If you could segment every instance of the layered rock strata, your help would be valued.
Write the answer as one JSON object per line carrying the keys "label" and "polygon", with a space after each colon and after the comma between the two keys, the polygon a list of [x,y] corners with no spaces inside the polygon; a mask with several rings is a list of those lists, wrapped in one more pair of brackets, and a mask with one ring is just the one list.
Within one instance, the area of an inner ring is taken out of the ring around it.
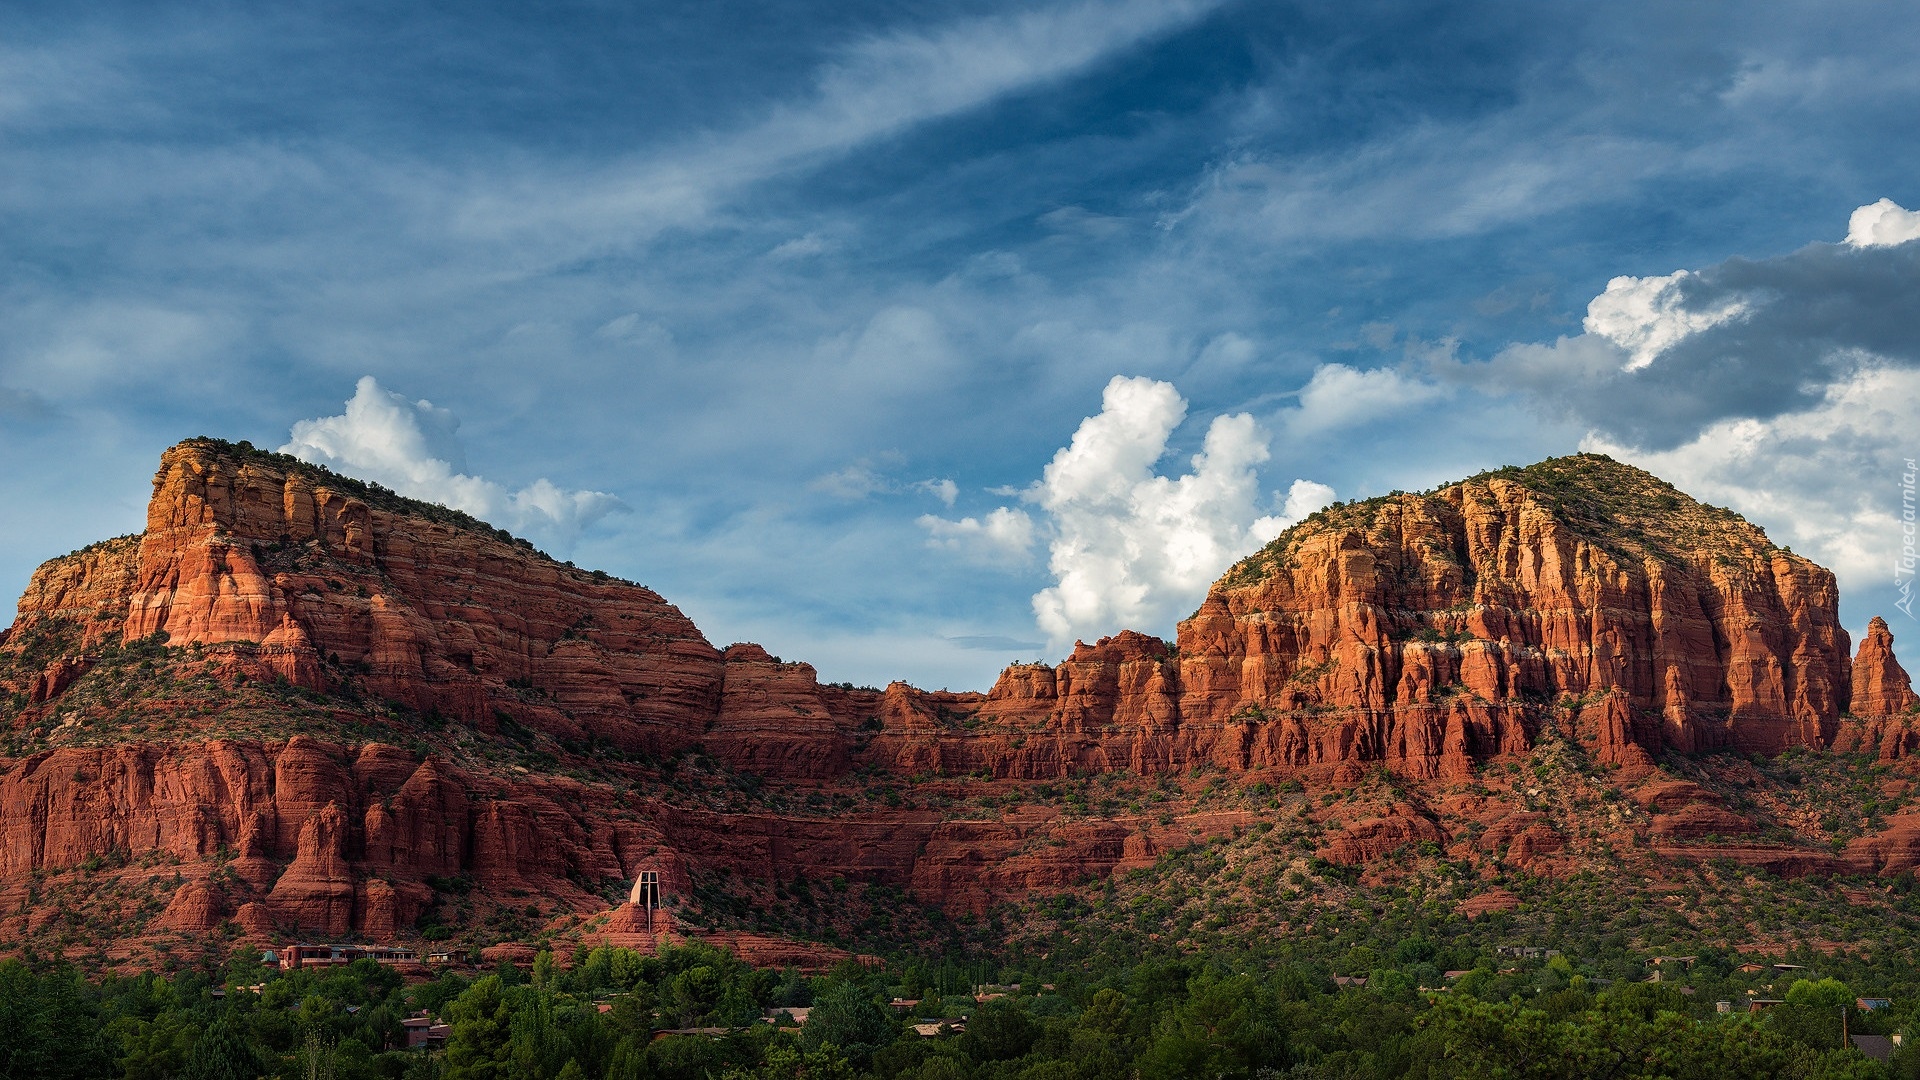
{"label": "layered rock strata", "polygon": [[[1838,746],[1897,759],[1912,751],[1915,697],[1878,619],[1850,662],[1832,575],[1727,512],[1704,507],[1636,469],[1584,455],[1487,475],[1423,495],[1400,494],[1319,513],[1224,575],[1172,643],[1130,631],[1077,647],[1060,665],[1013,665],[986,694],[821,686],[811,666],[779,660],[754,644],[715,649],[683,614],[649,589],[553,561],[475,520],[244,446],[194,439],[163,456],[145,531],[52,561],[37,571],[6,637],[16,727],[46,734],[107,649],[146,641],[201,650],[230,678],[276,680],[314,694],[383,697],[435,733],[437,750],[303,737],[195,740],[191,731],[110,745],[63,745],[0,764],[0,899],[20,899],[32,874],[102,857],[171,859],[187,869],[154,925],[198,932],[229,918],[253,933],[396,935],[430,916],[455,878],[496,894],[540,896],[545,914],[604,910],[605,894],[644,866],[662,870],[682,897],[699,871],[777,880],[846,874],[961,907],[1067,887],[1251,820],[1235,813],[967,814],[908,808],[836,813],[749,812],[629,799],[618,784],[486,763],[466,751],[463,733],[497,740],[532,731],[581,763],[660,761],[695,750],[799,794],[858,775],[1044,781],[1120,771],[1151,778],[1203,767],[1320,787],[1385,772],[1408,781],[1466,782],[1486,761],[1555,743],[1579,749],[1636,783],[1662,752]],[[1440,814],[1404,805],[1344,826],[1323,842],[1321,858],[1363,865],[1411,845],[1535,864],[1562,858],[1567,837],[1545,813],[1466,805]],[[1661,789],[1645,799],[1651,840],[1677,850],[1746,833],[1741,819],[1702,792]],[[1920,862],[1920,828],[1903,822],[1848,849],[1843,865],[1896,872]],[[1756,844],[1727,850],[1794,873],[1836,868],[1842,859]]]}
{"label": "layered rock strata", "polygon": [[0,891],[11,892],[38,871],[78,866],[102,855],[193,868],[199,877],[171,900],[160,927],[203,931],[230,917],[253,930],[378,937],[409,929],[437,901],[432,882],[465,878],[484,888],[537,892],[569,909],[605,907],[598,893],[619,888],[642,865],[661,871],[665,891],[684,898],[690,885],[685,867],[658,828],[621,808],[607,790],[561,777],[527,777],[512,785],[379,743],[348,749],[298,736],[282,744],[237,741],[62,749],[33,756],[0,775]]}
{"label": "layered rock strata", "polygon": [[[1148,773],[1208,763],[1232,770],[1268,769],[1336,782],[1375,762],[1415,778],[1464,778],[1478,761],[1528,748],[1546,732],[1576,737],[1605,762],[1645,770],[1652,755],[1729,747],[1766,753],[1833,742],[1850,697],[1871,698],[1880,709],[1906,691],[1883,636],[1869,636],[1861,676],[1849,677],[1848,636],[1837,621],[1837,588],[1830,572],[1767,541],[1763,532],[1728,512],[1704,507],[1644,473],[1603,458],[1582,456],[1456,484],[1427,495],[1399,494],[1318,514],[1223,576],[1172,644],[1130,632],[1077,648],[1063,664],[1009,667],[985,700],[936,701],[889,690],[884,745],[900,765],[1023,777],[1064,775],[1071,770],[1125,768]],[[936,719],[957,709],[989,722],[974,736],[942,729]]]}
{"label": "layered rock strata", "polygon": [[[1527,748],[1546,729],[1580,737],[1608,762],[1643,766],[1648,754],[1727,747],[1763,752],[1832,743],[1850,699],[1856,715],[1899,715],[1913,699],[1879,622],[1851,668],[1832,575],[1729,513],[1703,507],[1646,474],[1603,458],[1579,457],[1323,512],[1227,573],[1171,644],[1131,631],[1078,648],[1061,665],[1014,665],[987,694],[927,694],[899,684],[880,694],[820,686],[810,666],[782,662],[750,644],[717,651],[681,613],[650,590],[549,561],[471,519],[423,517],[415,505],[282,458],[193,440],[164,455],[144,535],[43,566],[21,604],[21,622],[78,617],[89,640],[165,633],[170,644],[251,642],[263,667],[297,685],[325,689],[350,676],[379,696],[485,728],[501,717],[561,737],[643,752],[676,752],[698,744],[739,768],[772,777],[829,777],[846,771],[859,749],[902,770],[1047,778],[1080,769],[1271,768],[1334,778],[1345,764],[1384,763],[1417,779],[1464,775],[1476,760]],[[64,658],[35,692],[44,699],[74,677],[80,658]]]}
{"label": "layered rock strata", "polygon": [[79,622],[85,645],[163,634],[168,645],[250,643],[249,662],[297,686],[326,691],[349,681],[412,710],[490,729],[503,719],[574,741],[596,740],[625,751],[669,754],[706,741],[729,749],[757,772],[775,776],[845,768],[850,734],[870,704],[818,685],[810,666],[780,663],[755,646],[717,651],[682,613],[650,589],[552,561],[525,544],[458,513],[419,504],[286,458],[195,439],[167,450],[155,479],[146,533],[50,562],[37,572],[21,602],[16,634],[53,619]]}

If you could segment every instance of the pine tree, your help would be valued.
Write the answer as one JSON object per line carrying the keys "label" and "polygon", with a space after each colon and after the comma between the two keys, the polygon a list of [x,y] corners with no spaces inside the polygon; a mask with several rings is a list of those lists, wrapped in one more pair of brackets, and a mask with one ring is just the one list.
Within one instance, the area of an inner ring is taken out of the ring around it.
{"label": "pine tree", "polygon": [[258,1056],[235,1025],[223,1017],[212,1025],[194,1043],[181,1074],[181,1080],[256,1080],[263,1070]]}

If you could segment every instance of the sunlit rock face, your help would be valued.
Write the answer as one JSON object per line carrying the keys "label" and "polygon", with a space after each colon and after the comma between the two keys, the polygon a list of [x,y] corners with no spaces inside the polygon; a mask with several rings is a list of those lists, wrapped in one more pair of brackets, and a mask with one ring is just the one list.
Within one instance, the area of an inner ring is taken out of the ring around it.
{"label": "sunlit rock face", "polygon": [[[145,531],[50,561],[35,574],[0,650],[0,690],[25,751],[0,766],[0,938],[32,931],[34,875],[111,858],[130,882],[162,860],[179,876],[122,934],[205,933],[230,921],[248,935],[404,936],[473,897],[550,920],[612,912],[595,933],[642,933],[614,903],[647,867],[672,906],[705,874],[752,880],[847,878],[893,885],[957,909],[1073,886],[1255,820],[1176,797],[1161,810],[1078,817],[1041,809],[985,817],[917,797],[917,783],[952,792],[1115,773],[1175,779],[1201,766],[1231,776],[1336,788],[1382,772],[1441,793],[1488,762],[1560,739],[1644,790],[1655,844],[1747,835],[1752,829],[1703,790],[1662,781],[1653,763],[1662,752],[1838,746],[1896,759],[1912,752],[1915,697],[1878,619],[1851,662],[1831,573],[1770,543],[1758,528],[1605,457],[1577,456],[1319,512],[1223,575],[1172,643],[1128,630],[1077,648],[1061,663],[1010,666],[986,694],[820,685],[813,669],[748,644],[716,649],[681,612],[647,588],[561,564],[478,521],[246,446],[194,439],[163,455]],[[1566,860],[1564,823],[1518,805],[1456,793],[1347,822],[1324,842],[1324,859],[1361,866],[1407,846],[1495,852],[1518,866]],[[1920,863],[1920,827],[1901,819],[1837,855],[1728,843],[1723,854],[1794,873],[1853,867],[1894,872]],[[682,786],[672,799],[638,795],[685,755],[710,759],[739,796]],[[908,796],[901,804],[847,799],[881,778]],[[377,712],[389,726],[372,735],[356,726]],[[648,934],[682,933],[670,912]]]}
{"label": "sunlit rock face", "polygon": [[[1527,748],[1548,727],[1578,738],[1603,761],[1642,770],[1664,748],[1693,752],[1729,746],[1763,753],[1832,743],[1851,695],[1891,702],[1890,675],[1851,676],[1832,573],[1769,542],[1762,531],[1729,512],[1703,506],[1646,473],[1601,457],[1581,455],[1481,477],[1422,495],[1399,494],[1320,512],[1225,574],[1170,644],[1129,632],[1079,648],[1057,668],[1026,664],[1007,670],[983,703],[956,703],[995,723],[971,739],[905,724],[887,729],[901,763],[1020,776],[1064,775],[1074,768],[1122,768],[1150,772],[1207,763],[1233,770],[1278,769],[1327,780],[1377,762],[1414,779],[1466,777],[1474,762]],[[1877,636],[1862,657],[1873,672],[1894,662]],[[994,729],[1024,734],[1016,747]]]}

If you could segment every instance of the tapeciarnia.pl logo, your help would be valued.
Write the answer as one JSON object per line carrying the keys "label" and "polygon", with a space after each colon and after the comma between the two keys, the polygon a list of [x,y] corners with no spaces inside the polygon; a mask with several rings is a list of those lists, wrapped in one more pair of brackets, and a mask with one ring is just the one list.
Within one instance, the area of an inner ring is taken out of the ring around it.
{"label": "tapeciarnia.pl logo", "polygon": [[1913,607],[1913,587],[1916,570],[1916,474],[1920,472],[1915,459],[1904,459],[1904,470],[1901,476],[1901,492],[1902,500],[1900,553],[1895,562],[1895,586],[1899,596],[1895,606],[1911,619],[1915,618]]}

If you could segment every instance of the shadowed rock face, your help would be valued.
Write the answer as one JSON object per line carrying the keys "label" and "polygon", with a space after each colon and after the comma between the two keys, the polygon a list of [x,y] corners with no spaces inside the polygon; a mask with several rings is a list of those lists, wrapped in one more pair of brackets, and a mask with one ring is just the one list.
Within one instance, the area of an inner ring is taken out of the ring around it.
{"label": "shadowed rock face", "polygon": [[[163,455],[145,532],[52,561],[36,572],[0,652],[15,655],[16,729],[45,730],[107,646],[165,635],[234,680],[281,680],[323,702],[348,693],[399,702],[437,735],[413,747],[307,737],[216,738],[183,715],[168,733],[101,746],[59,743],[0,764],[0,907],[16,907],[34,870],[75,865],[99,853],[163,854],[192,870],[153,928],[201,932],[230,917],[250,932],[403,933],[438,901],[430,879],[469,878],[481,893],[539,896],[561,911],[602,911],[604,884],[655,867],[667,892],[684,897],[696,871],[725,869],[749,878],[843,875],[908,887],[925,899],[968,908],[1151,862],[1162,850],[1252,821],[1247,814],[1192,812],[1104,821],[1039,816],[963,821],[930,809],[871,809],[832,816],[648,804],[571,767],[692,750],[795,791],[877,774],[1040,780],[1119,770],[1150,777],[1203,765],[1316,785],[1346,784],[1383,765],[1405,780],[1451,782],[1558,731],[1635,781],[1661,752],[1841,745],[1907,754],[1914,697],[1879,619],[1850,665],[1832,574],[1769,543],[1757,528],[1607,458],[1576,457],[1321,512],[1227,573],[1172,643],[1130,631],[1077,647],[1061,664],[1010,666],[987,694],[837,688],[751,644],[720,650],[652,590],[555,562],[481,523],[280,457],[197,439]],[[1354,824],[1327,842],[1327,859],[1364,864],[1400,846],[1457,842],[1450,814],[1403,808]],[[1518,864],[1558,857],[1563,839],[1540,814],[1474,807],[1480,838]],[[1659,808],[1655,839],[1740,835],[1740,820],[1702,796]],[[533,773],[488,763],[460,747],[533,731],[570,750]],[[1898,870],[1920,860],[1920,824],[1849,848],[1851,865]],[[55,656],[31,652],[57,626],[73,646]]]}
{"label": "shadowed rock face", "polygon": [[658,829],[624,814],[610,791],[561,777],[526,777],[513,784],[375,743],[353,750],[298,736],[281,744],[223,740],[186,746],[157,744],[65,748],[33,756],[0,776],[0,891],[10,894],[37,869],[74,866],[102,853],[123,852],[135,859],[153,853],[188,867],[225,864],[233,875],[214,874],[169,906],[164,929],[207,930],[231,915],[258,928],[331,935],[388,933],[411,925],[435,899],[427,878],[469,875],[485,889],[538,891],[569,907],[604,907],[582,884],[626,879],[641,862],[661,868],[667,891],[685,896],[689,879]]}

